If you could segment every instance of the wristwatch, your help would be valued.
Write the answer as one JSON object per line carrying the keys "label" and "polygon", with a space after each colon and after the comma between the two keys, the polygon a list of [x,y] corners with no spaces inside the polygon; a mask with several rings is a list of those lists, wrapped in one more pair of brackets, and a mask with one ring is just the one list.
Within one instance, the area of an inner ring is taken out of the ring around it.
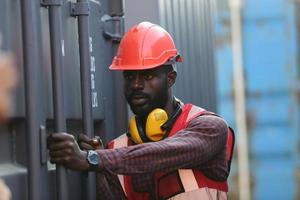
{"label": "wristwatch", "polygon": [[87,160],[89,164],[89,169],[95,171],[97,171],[100,164],[100,158],[97,152],[93,150],[88,150],[87,153]]}

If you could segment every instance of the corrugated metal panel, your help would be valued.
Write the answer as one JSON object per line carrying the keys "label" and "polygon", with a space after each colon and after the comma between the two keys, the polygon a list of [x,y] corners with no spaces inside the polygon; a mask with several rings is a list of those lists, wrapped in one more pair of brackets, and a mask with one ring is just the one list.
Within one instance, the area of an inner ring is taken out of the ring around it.
{"label": "corrugated metal panel", "polygon": [[126,0],[125,5],[125,12],[126,10],[125,19],[125,29],[126,31],[131,27],[143,21],[148,21],[155,24],[159,24],[159,20],[158,9],[159,0],[149,0],[145,1],[137,0]]}
{"label": "corrugated metal panel", "polygon": [[178,79],[175,86],[174,92],[176,96],[186,102],[190,102],[204,107],[212,111],[216,111],[216,95],[215,72],[213,49],[214,45],[213,38],[213,29],[214,1],[206,0],[159,0],[159,9],[161,25],[168,30],[173,37],[177,47],[182,55],[184,60],[183,64],[178,64]]}

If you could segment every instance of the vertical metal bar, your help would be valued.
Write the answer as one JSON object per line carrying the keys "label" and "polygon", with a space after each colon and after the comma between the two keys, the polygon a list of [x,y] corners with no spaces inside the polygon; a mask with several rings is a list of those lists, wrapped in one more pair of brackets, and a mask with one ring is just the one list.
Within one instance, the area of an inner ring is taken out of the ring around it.
{"label": "vertical metal bar", "polygon": [[210,40],[209,38],[211,48],[209,49],[210,55],[210,72],[212,79],[210,82],[210,84],[212,88],[209,90],[210,94],[210,102],[211,110],[215,112],[217,111],[217,95],[216,89],[217,91],[216,80],[216,68],[215,55],[214,50],[215,52],[215,34],[214,36],[215,31],[215,27],[214,27],[216,15],[216,0],[210,0],[212,1],[208,1],[210,8],[209,10],[210,14],[209,24],[210,24],[209,32]]}
{"label": "vertical metal bar", "polygon": [[[187,32],[187,28],[186,17],[187,13],[185,13],[186,3],[185,1],[180,1],[180,0],[177,2],[173,1],[173,3],[175,3],[174,7],[176,4],[177,10],[175,14],[174,12],[174,15],[178,15],[179,20],[177,21],[181,23],[174,23],[175,27],[176,25],[179,31],[177,36],[175,37],[179,38],[180,43],[179,41],[180,46],[179,47],[182,53],[184,53],[183,57],[187,57],[188,54],[189,56],[189,50],[187,46],[187,42],[186,38]],[[193,98],[190,91],[192,90],[191,84],[188,82],[183,82],[185,81],[182,82],[183,86],[183,96],[188,99],[190,99],[193,103]],[[190,74],[188,75],[192,74],[193,68],[191,65],[191,60],[188,58],[184,60],[185,64],[190,67],[184,68],[185,73]]]}
{"label": "vertical metal bar", "polygon": [[[63,72],[63,42],[61,18],[61,4],[57,4],[49,6],[49,16],[50,36],[51,56],[52,70],[53,98],[53,102],[55,126],[55,132],[66,132],[66,122],[64,110]],[[68,198],[67,175],[66,170],[63,166],[57,165],[56,168],[56,176],[57,198],[59,200],[67,200]]]}
{"label": "vertical metal bar", "polygon": [[[90,137],[94,137],[94,132],[92,112],[91,84],[91,74],[90,70],[91,64],[90,45],[89,18],[89,14],[85,15],[79,15],[78,18],[79,43],[80,63],[81,88],[82,111],[83,123],[83,130],[86,135]],[[83,173],[82,176],[83,180],[82,183],[84,184],[83,187],[86,190],[82,194],[84,195],[84,199],[92,200],[96,199],[96,177],[95,173]],[[77,0],[77,3],[90,3],[86,0]]]}
{"label": "vertical metal bar", "polygon": [[249,154],[248,151],[248,138],[246,118],[246,107],[245,86],[243,64],[243,49],[242,18],[242,12],[244,1],[242,0],[230,0],[229,2],[231,14],[231,24],[232,44],[233,62],[234,90],[235,110],[236,126],[238,135],[237,139],[238,165],[239,169],[238,173],[239,177],[239,195],[240,199],[249,200],[251,199],[250,180]]}
{"label": "vertical metal bar", "polygon": [[207,85],[208,77],[208,70],[207,72],[208,66],[208,61],[207,42],[207,37],[208,39],[206,23],[207,17],[207,9],[206,5],[205,0],[200,0],[199,3],[198,12],[200,13],[201,23],[200,27],[201,35],[201,40],[200,38],[201,44],[202,46],[200,51],[202,52],[203,58],[202,56],[203,62],[203,66],[201,69],[201,74],[205,75],[205,80],[203,77],[201,82],[202,86],[202,89],[201,93],[203,96],[204,94],[206,98],[205,99],[201,99],[201,101],[205,107],[208,105],[207,102],[208,96],[207,92],[208,84]]}
{"label": "vertical metal bar", "polygon": [[[191,67],[194,71],[190,74],[191,78],[190,80],[195,80],[193,81],[199,80],[199,75],[197,72],[197,68],[200,66],[197,60],[199,58],[194,49],[198,48],[198,45],[196,48],[196,41],[195,37],[199,37],[199,33],[198,33],[194,30],[196,30],[195,26],[197,25],[198,19],[194,16],[195,14],[194,8],[193,3],[194,5],[194,0],[185,0],[186,7],[185,11],[186,15],[187,31],[187,36],[186,41],[188,44],[188,52],[189,58],[185,59],[184,62],[188,59],[192,63],[187,67]],[[192,94],[194,102],[201,103],[198,101],[201,95],[196,95],[194,94],[199,94],[199,86],[196,84],[191,84],[190,87],[191,87],[190,91]]]}
{"label": "vertical metal bar", "polygon": [[210,84],[210,88],[207,92],[208,99],[209,101],[207,102],[210,109],[211,110],[216,112],[216,87],[215,82],[216,82],[215,77],[215,73],[214,52],[214,33],[213,35],[214,26],[213,28],[214,22],[214,0],[205,0],[206,4],[205,3],[205,8],[207,13],[206,16],[205,25],[207,33],[207,54],[208,60],[207,77],[210,78],[206,81]]}
{"label": "vertical metal bar", "polygon": [[[200,75],[200,78],[194,79],[198,81],[198,89],[197,93],[201,94],[198,96],[202,97],[205,96],[205,90],[209,87],[206,87],[204,79],[205,79],[206,75],[204,72],[204,68],[206,67],[205,60],[206,59],[204,54],[206,50],[203,46],[203,40],[205,40],[205,36],[204,32],[205,28],[203,25],[203,13],[206,10],[200,8],[203,8],[201,4],[202,4],[202,0],[193,0],[193,11],[195,19],[194,31],[196,32],[195,36],[192,41],[198,46],[198,47],[194,49],[196,53],[194,54],[198,57],[196,58],[199,63],[199,67],[195,69],[195,73],[193,73],[197,76]],[[199,100],[199,104],[201,105],[205,105],[205,101],[201,97]]]}
{"label": "vertical metal bar", "polygon": [[[91,75],[90,70],[91,62],[90,57],[89,36],[90,38],[89,27],[89,20],[88,15],[79,15],[78,18],[79,41],[80,64],[81,82],[81,90],[82,104],[83,126],[84,132],[90,137],[94,136],[93,131],[93,124],[92,112],[91,85]],[[79,0],[76,2],[84,2],[89,3],[85,0]]]}
{"label": "vertical metal bar", "polygon": [[205,24],[206,16],[205,16],[207,13],[205,5],[205,0],[200,0],[198,6],[198,11],[200,15],[200,19],[199,30],[201,33],[200,42],[201,46],[200,49],[202,57],[202,61],[201,59],[202,65],[200,74],[202,74],[206,77],[205,78],[203,77],[200,84],[201,84],[201,96],[205,96],[206,98],[202,99],[201,98],[201,102],[203,103],[203,105],[207,106],[207,99],[206,101],[207,96],[207,88],[209,88],[207,84],[207,80],[208,74],[207,75],[208,62],[206,41],[207,39],[207,34],[206,30],[207,28]]}
{"label": "vertical metal bar", "polygon": [[[166,4],[168,16],[168,30],[173,31],[170,33],[173,33],[172,36],[175,40],[176,46],[178,50],[179,50],[183,57],[184,58],[186,54],[183,51],[183,47],[180,33],[181,27],[177,25],[181,23],[180,18],[182,17],[180,16],[179,15],[179,1],[177,0],[167,0],[167,6]],[[182,83],[177,85],[180,92],[181,91],[182,96],[187,96],[186,92],[187,94],[188,89],[185,82],[180,82]],[[181,74],[185,69],[184,69],[180,67],[178,70]]]}
{"label": "vertical metal bar", "polygon": [[159,18],[160,24],[164,27],[168,27],[166,26],[167,24],[166,18],[166,14],[165,1],[164,0],[160,0],[161,1],[158,1],[159,14]]}
{"label": "vertical metal bar", "polygon": [[41,195],[42,191],[41,180],[41,167],[40,163],[39,142],[39,130],[41,119],[41,114],[40,110],[35,107],[39,105],[39,101],[40,97],[38,91],[39,91],[41,70],[40,66],[38,40],[38,27],[37,29],[38,21],[38,7],[34,1],[21,1],[23,40],[24,66],[25,86],[26,116],[27,133],[28,163],[28,199],[33,200],[38,200],[43,199]]}

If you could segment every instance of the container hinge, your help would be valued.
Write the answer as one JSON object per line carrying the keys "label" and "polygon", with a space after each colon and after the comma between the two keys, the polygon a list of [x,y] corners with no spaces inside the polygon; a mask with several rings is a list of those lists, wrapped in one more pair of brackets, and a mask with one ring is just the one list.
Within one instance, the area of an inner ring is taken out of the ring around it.
{"label": "container hinge", "polygon": [[120,16],[114,16],[112,17],[108,15],[104,15],[101,19],[104,24],[103,33],[103,34],[105,38],[113,41],[114,42],[120,42],[120,41],[124,34],[124,17]]}
{"label": "container hinge", "polygon": [[76,3],[70,2],[70,15],[74,17],[83,15],[87,15],[87,17],[90,13],[89,3],[87,2],[78,2]]}
{"label": "container hinge", "polygon": [[62,4],[62,0],[41,0],[40,3],[41,1],[41,6],[47,7],[48,6],[61,6]]}

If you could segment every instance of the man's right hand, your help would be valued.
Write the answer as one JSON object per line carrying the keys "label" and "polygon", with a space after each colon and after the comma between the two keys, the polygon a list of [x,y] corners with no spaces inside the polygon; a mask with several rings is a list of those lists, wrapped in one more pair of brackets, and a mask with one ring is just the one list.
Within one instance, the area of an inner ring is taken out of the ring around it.
{"label": "man's right hand", "polygon": [[82,150],[90,150],[103,149],[103,145],[101,140],[99,136],[96,136],[93,138],[92,139],[87,136],[83,134],[79,134],[78,138],[77,139],[79,145]]}
{"label": "man's right hand", "polygon": [[80,149],[80,148],[73,135],[66,133],[51,133],[47,138],[47,146],[49,150],[50,159],[51,163],[59,164],[63,165],[68,168],[74,170],[83,171],[87,171],[89,168],[89,164],[87,160],[87,152]]}

